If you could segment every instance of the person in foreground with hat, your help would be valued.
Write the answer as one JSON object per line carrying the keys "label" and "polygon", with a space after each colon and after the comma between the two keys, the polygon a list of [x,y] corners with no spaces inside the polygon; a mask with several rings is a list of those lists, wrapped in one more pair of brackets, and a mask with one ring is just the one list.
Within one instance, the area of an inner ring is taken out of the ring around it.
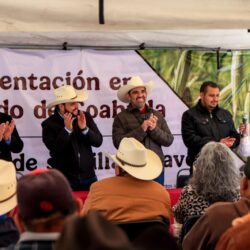
{"label": "person in foreground with hat", "polygon": [[6,247],[9,245],[17,242],[19,238],[19,233],[14,222],[13,218],[8,214],[17,206],[16,195],[16,187],[17,183],[16,178],[16,172],[14,164],[10,162],[4,160],[0,160],[0,247]]}
{"label": "person in foreground with hat", "polygon": [[241,178],[240,187],[241,200],[234,202],[220,202],[216,203],[211,206],[206,210],[204,215],[198,220],[188,233],[184,239],[183,244],[183,250],[192,250],[194,249],[199,250],[214,249],[220,237],[227,229],[231,227],[233,220],[238,217],[245,215],[250,212],[250,159],[249,157],[244,167],[244,173],[246,175]]}
{"label": "person in foreground with hat", "polygon": [[[169,129],[165,119],[161,113],[153,109],[146,104],[146,100],[151,91],[153,87],[153,83],[151,82],[145,84],[142,79],[138,76],[133,76],[127,83],[127,85],[122,86],[118,91],[117,95],[119,100],[129,104],[126,109],[119,113],[115,118],[113,123],[112,136],[114,146],[118,148],[121,141],[124,137],[133,137],[143,144],[146,148],[150,149],[156,153],[161,159],[163,166],[164,166],[164,156],[161,146],[169,146],[173,143],[174,138]],[[156,180],[156,181],[164,185],[164,167],[161,174]]]}
{"label": "person in foreground with hat", "polygon": [[108,157],[115,162],[115,172],[116,176],[104,179],[95,183],[91,186],[90,191],[84,205],[83,213],[86,214],[91,210],[98,210],[109,220],[119,222],[134,221],[152,219],[161,219],[169,222],[171,214],[170,196],[164,187],[152,180],[159,176],[162,171],[162,163],[158,155],[151,150],[145,148],[140,142],[133,138],[123,138],[120,144],[116,155],[107,154]]}
{"label": "person in foreground with hat", "polygon": [[98,147],[102,144],[103,138],[98,128],[90,114],[87,112],[79,111],[78,107],[79,103],[85,101],[88,97],[87,93],[82,90],[77,92],[71,85],[64,85],[54,90],[55,100],[48,105],[48,109],[55,106],[54,114],[42,122],[42,135],[43,141],[47,148],[49,149],[51,158],[48,160],[48,164],[62,172],[67,178],[71,186],[74,191],[81,190],[89,190],[90,185],[97,180],[97,178],[94,170],[95,166],[95,159],[92,150],[92,146]]}
{"label": "person in foreground with hat", "polygon": [[80,214],[82,210],[82,201],[73,197],[71,188],[62,173],[55,169],[47,170],[49,169],[38,169],[20,178],[17,185],[17,194],[18,212],[16,218],[16,222],[20,232],[21,232],[19,241],[15,245],[11,245],[6,249],[10,250],[18,249],[33,250],[31,249],[44,250],[52,250],[67,217],[74,215]]}

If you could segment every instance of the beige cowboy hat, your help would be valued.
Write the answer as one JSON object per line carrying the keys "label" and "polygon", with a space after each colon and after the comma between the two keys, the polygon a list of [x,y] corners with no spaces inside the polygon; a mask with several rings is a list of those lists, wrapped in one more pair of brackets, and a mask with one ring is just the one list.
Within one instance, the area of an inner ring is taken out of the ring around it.
{"label": "beige cowboy hat", "polygon": [[144,83],[142,79],[138,76],[133,76],[127,83],[127,84],[121,87],[120,88],[117,93],[118,99],[123,102],[128,103],[129,101],[128,97],[127,95],[129,91],[137,87],[145,87],[147,92],[147,94],[151,94],[150,93],[152,89],[154,84],[153,81],[149,81],[148,83]]}
{"label": "beige cowboy hat", "polygon": [[5,214],[13,209],[17,205],[16,190],[17,183],[16,178],[16,172],[14,164],[11,162],[3,160],[0,160],[0,215],[1,215]]}
{"label": "beige cowboy hat", "polygon": [[145,180],[152,180],[158,177],[162,173],[163,168],[161,160],[157,154],[151,150],[145,148],[140,142],[133,138],[123,138],[120,144],[116,155],[112,155],[108,153],[104,154],[113,161],[120,167],[132,176],[138,179]]}
{"label": "beige cowboy hat", "polygon": [[46,108],[50,108],[59,104],[65,103],[76,102],[82,102],[88,99],[88,93],[82,90],[80,91],[75,90],[71,85],[64,85],[54,90],[55,100],[48,104]]}

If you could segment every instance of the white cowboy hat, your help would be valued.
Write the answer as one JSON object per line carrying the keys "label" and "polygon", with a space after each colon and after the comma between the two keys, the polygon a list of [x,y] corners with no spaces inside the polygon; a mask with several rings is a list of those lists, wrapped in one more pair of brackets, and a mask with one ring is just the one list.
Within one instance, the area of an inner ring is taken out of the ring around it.
{"label": "white cowboy hat", "polygon": [[88,93],[82,90],[80,91],[75,90],[71,85],[64,85],[54,90],[55,100],[48,104],[46,108],[50,108],[59,104],[65,103],[76,102],[82,102],[88,99]]}
{"label": "white cowboy hat", "polygon": [[17,205],[16,190],[17,181],[16,180],[16,172],[14,164],[11,162],[3,160],[0,160],[0,215],[1,215],[5,214],[13,209]]}
{"label": "white cowboy hat", "polygon": [[152,89],[154,84],[153,81],[149,81],[149,82],[145,84],[142,79],[138,76],[133,76],[127,83],[127,84],[121,87],[120,88],[117,93],[118,99],[123,102],[128,103],[129,101],[128,97],[127,95],[129,91],[137,87],[145,87],[147,92],[147,94],[151,94],[150,93]]}
{"label": "white cowboy hat", "polygon": [[138,179],[145,180],[152,180],[158,177],[162,173],[163,168],[161,160],[157,154],[151,150],[145,148],[140,142],[133,138],[123,138],[120,144],[116,155],[112,155],[108,153],[104,154],[113,161],[120,167],[132,176]]}

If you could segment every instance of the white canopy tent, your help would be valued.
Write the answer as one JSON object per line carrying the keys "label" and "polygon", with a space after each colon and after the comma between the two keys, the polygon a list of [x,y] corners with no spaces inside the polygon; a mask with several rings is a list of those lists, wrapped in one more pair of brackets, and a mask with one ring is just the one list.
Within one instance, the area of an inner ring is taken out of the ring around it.
{"label": "white canopy tent", "polygon": [[[195,0],[184,0],[180,1],[172,0],[128,0],[124,1],[114,0],[24,0],[20,1],[12,0],[5,1],[0,0],[0,48],[38,49],[33,51],[25,51],[1,49],[1,66],[0,79],[3,98],[1,106],[2,110],[6,108],[13,117],[14,110],[21,111],[16,116],[20,133],[25,141],[25,150],[15,158],[18,171],[22,173],[47,164],[48,152],[41,140],[41,119],[46,118],[46,102],[52,99],[54,85],[49,83],[71,79],[73,83],[79,78],[82,82],[94,76],[101,84],[101,88],[92,91],[93,96],[87,107],[98,107],[97,124],[104,124],[102,132],[105,136],[105,142],[100,151],[96,151],[99,175],[106,175],[107,162],[102,155],[102,150],[114,152],[113,146],[111,142],[111,128],[112,116],[119,108],[116,98],[116,92],[110,88],[110,83],[114,77],[119,80],[133,75],[135,71],[146,79],[153,80],[158,83],[159,94],[165,91],[166,95],[157,96],[155,105],[170,107],[175,102],[176,110],[170,108],[167,115],[171,129],[176,136],[175,145],[166,149],[166,159],[168,166],[167,176],[172,182],[167,181],[167,185],[175,185],[176,173],[181,167],[185,167],[185,159],[186,149],[182,142],[180,125],[181,115],[187,108],[177,95],[149,65],[133,50],[140,48],[185,48],[211,50],[245,50],[250,49],[250,34],[248,30],[250,22],[250,2],[246,0],[211,0],[207,1]],[[101,117],[101,107],[110,108],[110,117]],[[20,80],[26,82],[20,85],[23,89],[15,88],[15,82]],[[77,50],[81,48],[92,48],[103,49],[97,52],[93,50]],[[38,86],[47,84],[49,89],[37,89]],[[62,49],[77,49],[70,51],[56,51]],[[105,49],[119,49],[106,53]],[[180,66],[176,71],[176,75],[182,70]],[[177,77],[174,81],[182,83]],[[235,52],[233,58],[237,58],[237,52]],[[52,51],[45,51],[49,49],[56,49]],[[27,120],[31,125],[27,127]]]}
{"label": "white canopy tent", "polygon": [[250,45],[250,35],[248,31],[250,20],[250,2],[246,0],[223,0],[219,1],[213,0],[206,1],[194,0],[159,0],[155,1],[147,0],[129,0],[125,1],[113,0],[45,0],[41,1],[29,0],[18,1],[12,0],[6,1],[0,0],[0,47],[28,47],[45,46],[49,47],[60,46],[65,42],[70,47],[138,48],[142,43],[144,47],[184,47],[218,49],[230,49],[234,50],[249,49]]}

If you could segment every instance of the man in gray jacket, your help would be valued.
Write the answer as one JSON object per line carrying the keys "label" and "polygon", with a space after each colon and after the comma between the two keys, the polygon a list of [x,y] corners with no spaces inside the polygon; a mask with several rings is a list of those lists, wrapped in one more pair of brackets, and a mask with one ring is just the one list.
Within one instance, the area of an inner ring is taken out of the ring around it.
{"label": "man in gray jacket", "polygon": [[[153,109],[146,104],[147,95],[149,94],[153,86],[152,82],[145,84],[142,79],[138,76],[134,76],[128,81],[127,85],[122,86],[118,91],[117,95],[119,100],[129,104],[126,109],[119,113],[115,118],[113,124],[112,136],[114,145],[117,149],[121,141],[124,137],[132,137],[136,139],[142,143],[145,147],[153,151],[160,157],[164,167],[164,156],[161,146],[169,146],[173,143],[174,138],[169,129],[165,119],[161,113]],[[164,185],[164,169],[163,167],[163,171],[156,181]]]}

